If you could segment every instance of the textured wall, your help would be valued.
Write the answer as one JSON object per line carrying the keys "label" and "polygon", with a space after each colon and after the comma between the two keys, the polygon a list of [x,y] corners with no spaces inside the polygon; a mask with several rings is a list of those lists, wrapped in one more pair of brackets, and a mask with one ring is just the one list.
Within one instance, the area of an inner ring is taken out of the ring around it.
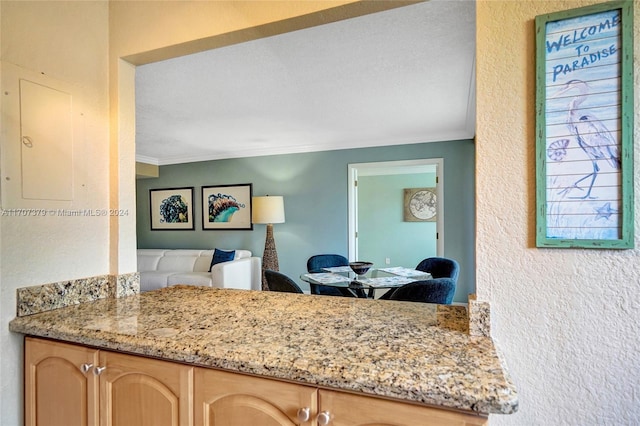
{"label": "textured wall", "polygon": [[[534,16],[596,3],[592,1],[478,1],[477,8],[477,137],[476,143],[477,219],[477,299],[491,301],[492,334],[503,351],[520,395],[520,408],[517,414],[509,416],[491,416],[491,424],[528,425],[623,425],[640,424],[640,330],[640,261],[637,250],[535,249],[535,209]],[[638,74],[636,70],[635,83],[635,159],[635,213],[636,246],[640,240],[639,202],[640,164],[638,118]],[[638,60],[640,8],[636,2],[635,15],[635,70],[639,69]]]}

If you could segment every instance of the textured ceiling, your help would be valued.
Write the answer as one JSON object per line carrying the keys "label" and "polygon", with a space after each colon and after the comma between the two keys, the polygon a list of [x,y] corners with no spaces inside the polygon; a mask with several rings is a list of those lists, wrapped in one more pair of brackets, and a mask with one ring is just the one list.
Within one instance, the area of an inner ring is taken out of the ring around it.
{"label": "textured ceiling", "polygon": [[474,65],[475,61],[475,5],[474,1],[432,0],[427,2],[150,64],[139,66],[136,72],[136,161],[160,165],[228,158],[473,138],[475,125]]}

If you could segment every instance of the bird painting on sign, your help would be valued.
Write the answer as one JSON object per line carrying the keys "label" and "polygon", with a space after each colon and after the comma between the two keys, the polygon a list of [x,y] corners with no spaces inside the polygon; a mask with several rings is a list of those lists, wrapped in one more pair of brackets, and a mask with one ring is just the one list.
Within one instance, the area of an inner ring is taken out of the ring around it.
{"label": "bird painting on sign", "polygon": [[579,146],[592,162],[593,171],[574,182],[573,186],[564,189],[560,192],[569,194],[574,188],[584,192],[585,188],[578,185],[590,178],[585,195],[570,197],[583,199],[596,197],[590,196],[599,171],[598,160],[607,160],[613,168],[619,170],[621,165],[618,143],[604,124],[594,114],[580,111],[580,105],[586,101],[589,94],[589,85],[582,80],[572,80],[566,83],[564,87],[557,95],[573,91],[578,93],[569,101],[567,124],[568,130],[576,139]]}
{"label": "bird painting on sign", "polygon": [[621,192],[621,94],[619,68],[620,60],[619,9],[596,14],[547,23],[546,64],[546,198],[547,238],[576,239],[619,239]]}

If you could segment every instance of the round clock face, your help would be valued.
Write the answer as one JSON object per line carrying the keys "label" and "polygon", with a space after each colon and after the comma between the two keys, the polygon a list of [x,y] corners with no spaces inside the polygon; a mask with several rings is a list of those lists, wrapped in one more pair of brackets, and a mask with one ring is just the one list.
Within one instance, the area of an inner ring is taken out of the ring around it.
{"label": "round clock face", "polygon": [[436,216],[436,194],[427,190],[422,190],[415,193],[411,198],[409,204],[410,212],[417,218],[423,220],[427,220]]}

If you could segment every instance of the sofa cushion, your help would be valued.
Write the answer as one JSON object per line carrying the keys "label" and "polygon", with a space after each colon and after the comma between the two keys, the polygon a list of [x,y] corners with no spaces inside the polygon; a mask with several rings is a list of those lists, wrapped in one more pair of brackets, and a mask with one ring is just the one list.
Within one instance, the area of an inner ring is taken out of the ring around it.
{"label": "sofa cushion", "polygon": [[164,255],[167,256],[197,256],[201,254],[203,250],[197,249],[165,249],[165,251]]}
{"label": "sofa cushion", "polygon": [[207,272],[177,272],[172,274],[167,277],[167,285],[185,284],[186,285],[212,286],[212,277],[211,273]]}
{"label": "sofa cushion", "polygon": [[209,270],[213,254],[213,250],[203,250],[200,254],[195,263],[193,270],[193,272],[208,272]]}
{"label": "sofa cushion", "polygon": [[235,256],[234,260],[236,259],[247,258],[252,257],[252,252],[248,250],[235,250]]}
{"label": "sofa cushion", "polygon": [[138,271],[154,271],[157,269],[158,263],[160,259],[164,254],[165,250],[147,249],[139,249],[137,252]]}
{"label": "sofa cushion", "polygon": [[220,263],[229,261],[234,260],[235,256],[235,251],[229,251],[221,250],[216,248],[214,251],[209,269],[209,273],[212,267],[217,264]]}
{"label": "sofa cushion", "polygon": [[192,254],[176,255],[170,252],[168,252],[159,260],[157,268],[158,271],[174,271],[172,272],[181,271],[193,271],[196,260],[198,257],[199,252]]}

